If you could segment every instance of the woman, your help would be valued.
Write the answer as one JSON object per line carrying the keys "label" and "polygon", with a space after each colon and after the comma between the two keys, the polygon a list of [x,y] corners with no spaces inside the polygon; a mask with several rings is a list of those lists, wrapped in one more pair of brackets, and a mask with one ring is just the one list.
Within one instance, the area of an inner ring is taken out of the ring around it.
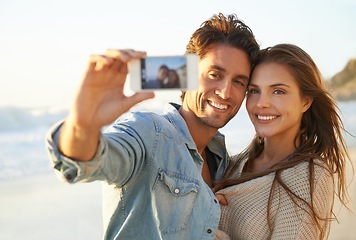
{"label": "woman", "polygon": [[262,51],[261,55],[253,71],[247,93],[246,107],[257,134],[249,146],[240,154],[232,158],[230,167],[223,181],[216,186],[217,194],[222,203],[226,200],[227,206],[222,205],[221,219],[219,228],[233,239],[327,239],[329,233],[335,191],[341,202],[346,206],[347,200],[347,192],[345,180],[345,164],[349,157],[346,145],[342,135],[343,124],[338,114],[336,103],[326,90],[322,80],[320,72],[310,56],[297,46],[288,44],[280,44]]}
{"label": "woman", "polygon": [[180,79],[178,74],[176,70],[172,69],[171,68],[168,72],[168,79],[167,83],[163,85],[163,88],[180,88]]}

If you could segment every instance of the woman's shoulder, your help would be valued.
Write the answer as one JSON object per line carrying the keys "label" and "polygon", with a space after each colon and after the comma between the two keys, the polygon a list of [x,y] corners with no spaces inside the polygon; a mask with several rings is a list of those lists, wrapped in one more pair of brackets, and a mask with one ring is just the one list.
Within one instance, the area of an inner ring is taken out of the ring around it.
{"label": "woman's shoulder", "polygon": [[[324,174],[331,176],[326,163],[322,161],[317,159],[313,159],[313,160],[301,162],[292,167],[288,168],[283,171],[284,175],[289,175],[290,177],[291,173],[298,174],[294,176],[309,176],[310,174],[310,169],[314,170],[315,177],[319,177]],[[312,168],[311,169],[311,164],[313,164]]]}
{"label": "woman's shoulder", "polygon": [[332,175],[330,172],[326,163],[320,160],[314,159],[315,160],[302,162],[290,168],[286,169],[282,171],[281,176],[284,181],[289,187],[297,189],[306,188],[309,192],[310,184],[310,179],[314,178],[314,187],[318,185],[330,185],[332,182]]}

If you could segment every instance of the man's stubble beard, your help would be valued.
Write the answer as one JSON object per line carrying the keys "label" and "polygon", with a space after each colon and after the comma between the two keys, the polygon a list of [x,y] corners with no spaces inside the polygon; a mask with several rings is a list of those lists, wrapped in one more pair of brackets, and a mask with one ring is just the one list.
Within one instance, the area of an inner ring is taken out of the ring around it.
{"label": "man's stubble beard", "polygon": [[[219,116],[206,116],[205,111],[205,106],[201,106],[200,114],[199,115],[203,117],[198,117],[198,116],[196,113],[197,116],[200,120],[205,126],[217,129],[217,130],[225,126],[233,117],[234,116],[230,116],[226,121],[225,119],[222,123],[221,120],[220,121]],[[217,113],[213,115],[218,115]]]}

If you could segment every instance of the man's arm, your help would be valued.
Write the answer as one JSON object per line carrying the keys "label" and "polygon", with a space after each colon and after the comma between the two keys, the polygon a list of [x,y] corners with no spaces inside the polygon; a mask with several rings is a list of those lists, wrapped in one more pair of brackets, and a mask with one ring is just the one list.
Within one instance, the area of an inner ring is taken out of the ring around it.
{"label": "man's arm", "polygon": [[145,56],[145,52],[138,52],[131,50],[108,50],[105,55],[94,55],[90,57],[88,66],[78,90],[74,98],[73,104],[65,121],[62,128],[59,139],[59,148],[62,154],[70,158],[81,161],[88,161],[92,159],[96,152],[100,136],[101,128],[111,123],[137,103],[150,98],[154,97],[154,93],[137,93],[129,97],[124,95],[124,86],[128,70],[127,64],[131,60]]}

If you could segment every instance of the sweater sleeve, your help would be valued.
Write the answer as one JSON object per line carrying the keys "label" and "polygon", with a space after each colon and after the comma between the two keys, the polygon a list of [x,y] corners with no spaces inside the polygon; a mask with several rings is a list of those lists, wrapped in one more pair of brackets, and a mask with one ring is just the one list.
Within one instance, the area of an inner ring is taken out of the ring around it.
{"label": "sweater sleeve", "polygon": [[[276,193],[279,198],[279,207],[275,214],[272,213],[274,218],[273,223],[273,228],[271,234],[271,239],[301,239],[306,240],[323,239],[327,239],[330,227],[330,220],[333,203],[333,181],[332,177],[328,171],[322,167],[318,166],[315,166],[313,204],[316,212],[321,219],[318,220],[322,230],[321,232],[311,218],[311,212],[306,204],[288,195],[286,191],[280,187],[277,189]],[[289,188],[300,197],[309,203],[311,202],[310,195],[309,175],[308,170],[308,164],[303,164],[297,168],[294,168],[289,171],[285,171],[282,176]],[[296,206],[293,202],[293,198],[299,206]]]}

